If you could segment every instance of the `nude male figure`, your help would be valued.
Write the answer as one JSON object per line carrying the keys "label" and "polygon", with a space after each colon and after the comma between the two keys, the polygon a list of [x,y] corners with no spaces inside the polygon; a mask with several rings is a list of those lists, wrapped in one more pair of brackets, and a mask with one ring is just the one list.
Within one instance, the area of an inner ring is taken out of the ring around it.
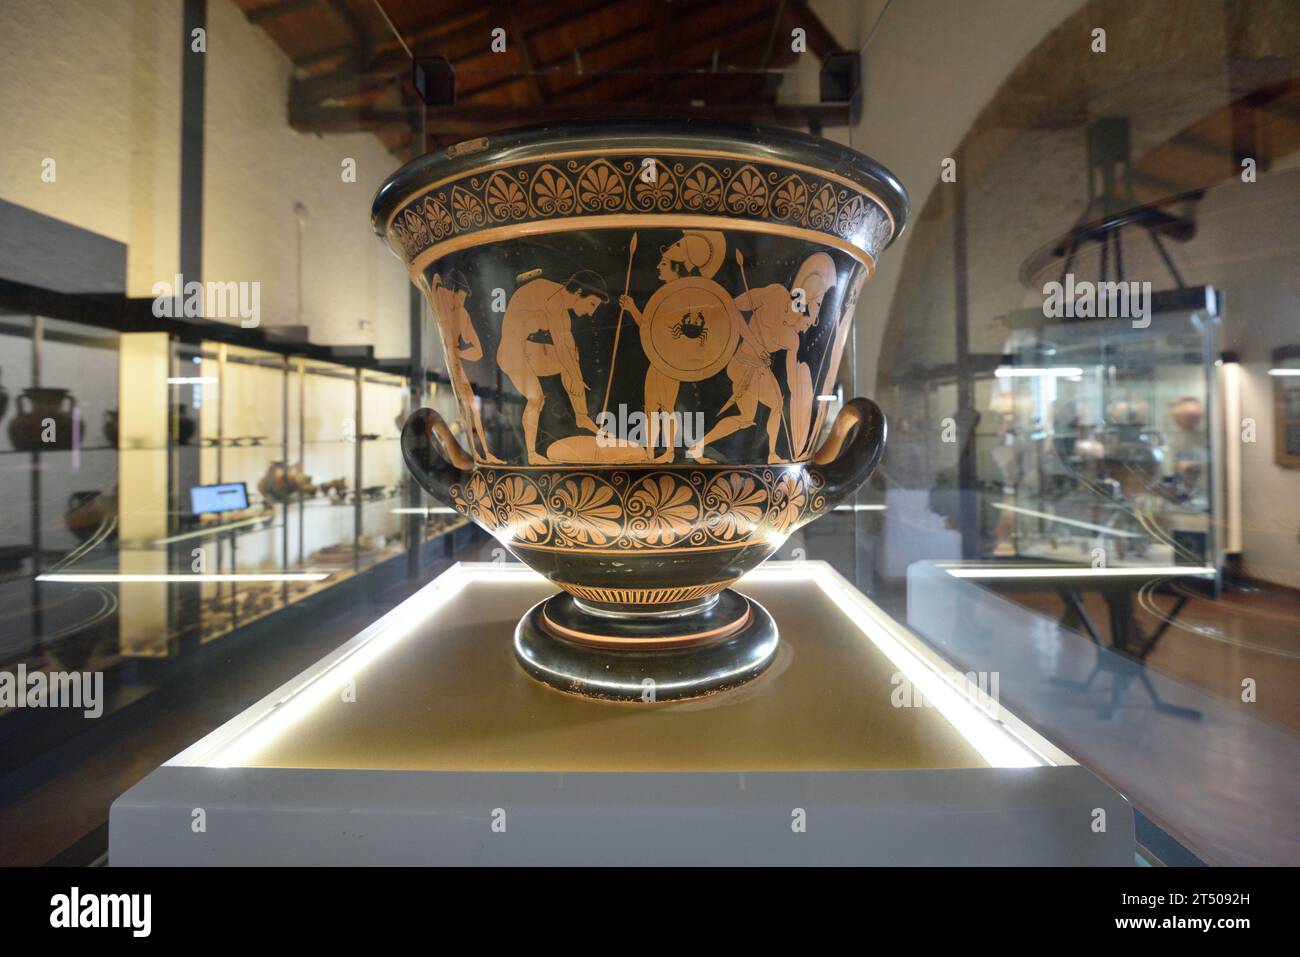
{"label": "nude male figure", "polygon": [[476,437],[482,460],[492,464],[503,464],[501,460],[490,453],[472,386],[463,366],[464,361],[479,361],[483,355],[481,342],[464,305],[470,294],[469,282],[459,270],[452,270],[445,280],[435,272],[431,285],[433,296],[435,317],[439,324],[447,357],[449,377],[453,388],[460,402],[462,413],[471,424],[471,445]]}
{"label": "nude male figure", "polygon": [[517,289],[508,301],[501,328],[501,338],[496,357],[500,368],[526,400],[522,421],[529,464],[543,464],[549,461],[536,447],[538,426],[545,399],[541,377],[559,374],[579,428],[595,433],[597,427],[587,408],[588,386],[582,376],[578,353],[572,332],[572,317],[592,316],[598,307],[610,300],[603,279],[591,270],[579,270],[563,284],[542,278],[533,279]]}

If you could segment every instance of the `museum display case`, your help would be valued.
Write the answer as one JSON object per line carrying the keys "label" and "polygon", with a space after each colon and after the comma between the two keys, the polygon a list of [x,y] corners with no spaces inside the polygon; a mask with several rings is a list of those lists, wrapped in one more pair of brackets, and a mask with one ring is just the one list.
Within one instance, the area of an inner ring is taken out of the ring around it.
{"label": "museum display case", "polygon": [[[157,687],[156,676],[137,667],[188,656],[187,648],[215,641],[404,554],[408,519],[423,542],[435,543],[466,524],[456,513],[420,503],[410,507],[397,446],[397,425],[410,394],[408,378],[374,369],[162,332],[119,332],[96,325],[38,316],[6,315],[1,326],[8,383],[18,396],[0,446],[10,480],[3,500],[5,628],[3,661],[32,673],[77,667],[104,671],[114,695],[107,710],[128,706]],[[429,403],[440,406],[436,380],[428,385]],[[232,503],[213,492],[233,493]]]}
{"label": "museum display case", "polygon": [[[116,525],[119,465],[114,416],[118,405],[118,356],[120,336],[115,332],[42,317],[8,314],[0,317],[0,350],[7,401],[0,399],[0,419],[9,408],[0,435],[0,458],[5,474],[4,494],[0,501],[0,527],[5,530],[0,552],[0,597],[4,608],[0,658],[11,664],[23,660],[33,667],[100,667],[118,657],[118,645],[103,634],[116,608],[116,599],[107,589],[89,588],[74,594],[60,594],[38,580],[39,574],[100,547]],[[78,371],[91,364],[105,373],[89,379]]]}
{"label": "museum display case", "polygon": [[396,439],[395,421],[408,397],[407,380],[398,376],[216,343],[201,343],[190,358],[196,371],[209,370],[216,374],[192,376],[193,401],[202,408],[199,486],[220,486],[238,482],[249,490],[250,508],[228,513],[198,514],[199,534],[213,544],[216,568],[287,573],[309,568],[328,574],[318,581],[212,584],[202,601],[208,619],[203,626],[203,641],[343,580],[401,552],[403,487],[390,450]]}
{"label": "museum display case", "polygon": [[1273,352],[1273,364],[1268,373],[1274,380],[1276,429],[1274,439],[1274,454],[1277,464],[1289,468],[1300,468],[1300,346],[1291,345],[1277,348]]}
{"label": "museum display case", "polygon": [[1215,427],[1220,401],[1216,372],[1220,351],[1216,298],[1210,290],[1208,308],[1156,312],[1141,330],[1105,323],[1039,324],[1014,333],[1007,362],[996,370],[997,387],[989,399],[989,413],[995,420],[996,435],[987,453],[997,471],[989,479],[1002,496],[992,495],[991,507],[1002,513],[986,551],[991,556],[1102,566],[1146,565],[1220,569],[1223,562],[1220,473],[1221,422]]}

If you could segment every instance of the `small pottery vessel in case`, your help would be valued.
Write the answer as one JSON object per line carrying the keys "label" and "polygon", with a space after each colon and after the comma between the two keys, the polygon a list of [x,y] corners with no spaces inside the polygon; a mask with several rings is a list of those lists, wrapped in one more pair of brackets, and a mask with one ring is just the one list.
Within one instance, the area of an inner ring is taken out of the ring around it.
{"label": "small pottery vessel in case", "polygon": [[85,424],[76,413],[77,402],[68,389],[34,387],[23,390],[16,401],[17,413],[9,423],[8,432],[13,448],[24,451],[66,450],[72,447],[75,420],[79,440],[84,438]]}
{"label": "small pottery vessel in case", "polygon": [[305,475],[298,464],[288,464],[282,461],[274,461],[269,465],[265,474],[258,482],[258,490],[269,502],[284,503],[292,500],[305,491],[311,484],[310,476]]}

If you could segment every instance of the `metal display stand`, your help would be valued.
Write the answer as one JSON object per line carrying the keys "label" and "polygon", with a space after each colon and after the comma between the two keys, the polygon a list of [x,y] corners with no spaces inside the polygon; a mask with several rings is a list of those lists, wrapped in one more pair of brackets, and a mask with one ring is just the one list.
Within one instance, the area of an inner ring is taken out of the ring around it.
{"label": "metal display stand", "polygon": [[953,676],[953,669],[823,562],[769,562],[738,585],[774,613],[782,647],[770,671],[741,689],[687,701],[608,703],[561,694],[530,679],[514,662],[509,635],[519,615],[554,591],[542,578],[515,564],[458,564],[311,668],[156,770],[114,802],[110,817],[111,865],[288,864],[1051,864],[1132,865],[1134,816],[1125,799],[997,704]]}

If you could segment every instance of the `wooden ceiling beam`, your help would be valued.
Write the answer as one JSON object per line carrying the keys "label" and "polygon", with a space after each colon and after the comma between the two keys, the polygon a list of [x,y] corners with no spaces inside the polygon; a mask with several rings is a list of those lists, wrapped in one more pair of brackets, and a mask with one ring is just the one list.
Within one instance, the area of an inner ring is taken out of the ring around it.
{"label": "wooden ceiling beam", "polygon": [[[1186,196],[1188,193],[1204,186],[1205,184],[1190,183],[1185,181],[1176,182],[1160,176],[1150,174],[1134,166],[1130,171],[1129,177],[1135,188],[1144,189],[1164,200]],[[1152,202],[1149,198],[1144,202]]]}
{"label": "wooden ceiling beam", "polygon": [[[622,31],[584,52],[588,54],[599,52],[640,37],[644,37],[644,28],[638,25]],[[563,68],[574,63],[571,51],[563,56],[539,61],[536,68],[541,72],[549,72],[561,79],[572,74]],[[476,86],[465,86],[466,95],[479,95],[491,92],[516,81],[518,77],[503,75]],[[584,66],[583,76],[588,72],[597,73],[601,70],[587,71]],[[642,60],[649,60],[648,56]]]}
{"label": "wooden ceiling beam", "polygon": [[[312,101],[380,88],[407,79],[410,60],[396,39],[375,44],[364,66],[359,66],[350,58],[341,68],[297,81],[302,99]],[[480,10],[460,17],[444,17],[422,21],[411,30],[403,30],[403,38],[418,55],[447,55],[451,50],[481,35],[485,48],[489,37],[489,13]],[[582,4],[544,4],[529,7],[515,15],[512,30],[527,57],[526,38],[528,33],[562,26],[601,7],[605,0],[590,0]],[[317,51],[296,61],[298,66],[305,68],[355,52],[353,47],[335,46]],[[441,51],[420,50],[419,45],[428,42],[427,32],[437,26],[445,28],[434,38],[443,40],[446,49]],[[545,97],[543,79],[538,75],[534,88],[539,96]]]}
{"label": "wooden ceiling beam", "polygon": [[785,19],[787,0],[780,0],[774,14],[771,30],[761,63],[762,68],[766,68],[772,63],[776,47],[777,39],[781,32],[782,25]]}
{"label": "wooden ceiling beam", "polygon": [[[427,34],[440,28],[442,33],[449,33],[459,29],[471,29],[477,23],[481,28],[491,20],[493,7],[481,7],[465,14],[460,4],[449,4],[447,9],[439,15],[430,17],[409,27],[397,24],[405,42],[412,46]],[[351,51],[350,47],[334,45],[296,57],[295,64],[300,67],[308,68],[336,58]],[[395,37],[375,44],[374,55],[381,58],[394,53],[405,62],[409,62],[401,45]]]}
{"label": "wooden ceiling beam", "polygon": [[[850,112],[848,104],[766,104],[749,102],[694,107],[687,103],[604,103],[587,106],[572,103],[531,106],[466,104],[429,111],[426,128],[430,135],[462,135],[496,130],[532,123],[547,123],[582,117],[598,118],[621,117],[648,119],[693,116],[740,122],[766,123],[800,128],[814,121],[829,125],[843,125],[849,121]],[[290,117],[292,127],[305,132],[328,133],[408,127],[419,112],[419,107],[390,107],[304,106]]]}
{"label": "wooden ceiling beam", "polygon": [[[662,67],[666,67],[675,62],[673,36],[673,9],[670,3],[661,2],[656,6],[654,24],[654,61]],[[653,91],[656,101],[665,97],[667,84],[664,73],[656,73],[653,80]]]}
{"label": "wooden ceiling beam", "polygon": [[1194,133],[1192,129],[1186,129],[1172,137],[1166,142],[1177,147],[1181,147],[1219,161],[1231,159],[1232,149],[1230,144],[1217,144],[1201,138]]}
{"label": "wooden ceiling beam", "polygon": [[[646,102],[687,105],[694,109],[701,109],[713,104],[726,104],[740,101],[769,104],[774,101],[772,97],[763,95],[768,74],[755,70],[713,72],[682,71],[665,73],[660,75],[626,74],[603,75],[573,91],[568,91],[563,99],[557,98],[556,102],[589,106],[604,103]],[[654,83],[662,80],[662,92],[656,95]]]}
{"label": "wooden ceiling beam", "polygon": [[401,74],[384,74],[380,75],[360,73],[354,70],[342,70],[331,73],[290,80],[290,100],[306,103],[318,103],[330,99],[337,99],[382,89],[402,79]]}
{"label": "wooden ceiling beam", "polygon": [[[417,55],[442,55],[455,62],[463,58],[465,49],[489,51],[490,31],[497,23],[499,8],[490,6],[459,17],[445,16],[429,18],[402,29],[404,39]],[[577,2],[549,2],[517,7],[514,12],[510,41],[525,44],[528,34],[566,26],[608,5],[606,0],[588,0]],[[368,65],[369,73],[403,69],[408,61],[400,45],[394,41],[376,47],[375,57]]]}
{"label": "wooden ceiling beam", "polygon": [[[693,76],[702,80],[724,76],[744,75],[762,71],[729,68],[716,71],[687,66],[693,59],[701,61],[706,58],[716,49],[732,49],[751,46],[748,36],[765,23],[766,17],[760,16],[720,30],[677,49],[677,62],[683,65],[677,70],[667,71],[670,77],[675,76],[679,78]],[[654,66],[654,57],[642,56],[627,62],[618,73],[614,74],[594,70],[584,81],[564,87],[556,91],[556,100],[571,98],[573,94],[583,92],[593,86],[604,82],[612,75],[628,74],[643,66]],[[646,91],[653,88],[653,75],[647,74],[645,80]]]}
{"label": "wooden ceiling beam", "polygon": [[[589,0],[583,3],[558,3],[528,9],[534,16],[527,16],[524,10],[520,12],[519,32],[524,38],[556,30],[560,30],[585,17],[608,7],[607,0]],[[473,74],[473,61],[493,57],[486,43],[473,45],[472,49],[453,49],[452,38],[448,38],[447,44],[436,52],[449,57],[459,69]],[[573,52],[571,45],[562,56],[548,58],[540,54],[534,55],[536,71],[546,73],[551,67],[572,62]],[[606,48],[612,41],[644,34],[644,26],[638,23],[608,40],[579,51],[583,56]],[[549,16],[537,16],[538,11]]]}
{"label": "wooden ceiling beam", "polygon": [[[348,95],[374,89],[405,78],[408,60],[404,51],[394,41],[375,45],[369,62],[360,69],[351,56],[341,69],[299,80],[302,98],[311,100]],[[582,4],[549,4],[518,8],[513,17],[512,32],[522,54],[531,62],[532,53],[526,40],[530,34],[561,28],[605,6],[604,0],[591,0]],[[482,13],[461,19],[463,26],[440,33],[440,51],[416,50],[417,54],[438,52],[456,61],[456,48],[481,36],[486,43],[487,35]],[[532,62],[530,81],[539,100],[550,98],[545,86],[545,75],[549,68],[569,65],[571,53],[562,57]],[[519,81],[519,74],[512,73],[476,86],[463,81],[470,73],[462,74],[459,93],[469,96],[492,91]],[[582,52],[590,55],[644,35],[645,26],[638,24]],[[298,66],[306,67],[324,59],[349,55],[354,48],[335,45],[298,60]],[[743,29],[755,20],[730,25],[712,34],[710,38],[725,38],[734,30]],[[423,41],[413,33],[420,30],[402,32],[413,47]],[[653,58],[638,58],[635,63],[654,62]],[[447,25],[444,18],[430,23]],[[387,80],[382,76],[390,70],[393,75]]]}
{"label": "wooden ceiling beam", "polygon": [[[494,7],[456,18],[452,27],[445,18],[439,23],[449,29],[435,30],[427,28],[402,31],[407,44],[416,56],[445,56],[454,62],[456,57],[452,56],[452,51],[472,42],[478,42],[485,51],[490,48],[492,28],[499,25],[500,15],[494,16]],[[374,72],[403,69],[410,61],[400,45],[394,43],[377,50],[368,68]]]}
{"label": "wooden ceiling beam", "polygon": [[271,3],[245,12],[245,16],[249,23],[256,24],[262,24],[316,5],[319,0],[281,0],[281,2]]}
{"label": "wooden ceiling beam", "polygon": [[546,103],[549,98],[541,77],[536,68],[529,48],[527,33],[520,25],[515,0],[506,0],[506,9],[514,42],[529,78],[534,94],[536,102],[540,104]]}
{"label": "wooden ceiling beam", "polygon": [[1261,103],[1249,102],[1250,107],[1288,122],[1300,124],[1300,103],[1297,103],[1295,97],[1282,97],[1270,98]]}
{"label": "wooden ceiling beam", "polygon": [[355,15],[346,0],[320,0],[322,7],[344,35],[351,38],[353,50],[357,55],[359,62],[365,62],[370,44],[368,35],[363,24]]}
{"label": "wooden ceiling beam", "polygon": [[[591,62],[612,57],[618,61],[618,71],[626,72],[646,65],[657,66],[653,42],[653,23],[638,22],[585,48],[579,48],[581,72],[573,72],[574,50],[567,45],[562,53],[550,57],[538,56],[537,69],[544,76],[553,74],[558,82],[578,76],[608,74],[615,71],[601,68],[590,69]],[[753,49],[753,44],[721,43],[738,31],[748,28],[765,17],[765,12],[758,15],[738,22],[733,20],[720,22],[705,37],[695,37],[689,48],[692,54],[701,49],[706,49],[706,56],[699,61],[701,66],[707,59],[707,52],[717,45],[729,49]],[[503,74],[478,84],[468,82],[469,76],[484,75],[462,60],[457,66],[464,80],[460,87],[467,97],[479,96],[515,83],[519,78]],[[679,30],[684,30],[695,12],[714,14],[714,7],[706,2],[689,3],[674,3],[674,22]],[[683,46],[677,45],[673,52],[673,61],[678,65],[689,62],[690,56],[683,53]],[[562,93],[554,82],[548,86],[554,99]],[[651,41],[648,49],[632,55],[629,51],[643,47],[647,38]],[[475,55],[470,61],[483,57]]]}

